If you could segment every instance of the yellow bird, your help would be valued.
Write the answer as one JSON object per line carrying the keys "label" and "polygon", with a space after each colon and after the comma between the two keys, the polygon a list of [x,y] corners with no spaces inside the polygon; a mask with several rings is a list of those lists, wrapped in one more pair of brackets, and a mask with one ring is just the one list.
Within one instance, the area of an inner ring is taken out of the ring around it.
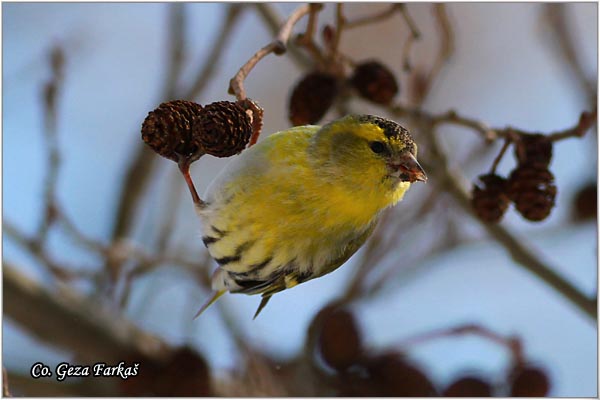
{"label": "yellow bird", "polygon": [[210,254],[219,265],[211,278],[214,294],[200,310],[196,317],[226,292],[263,295],[255,315],[255,319],[273,294],[333,271],[349,259],[373,232],[382,210],[399,202],[414,181],[426,181],[426,175],[416,159],[417,147],[407,130],[393,121],[370,115],[349,115],[323,126],[300,126],[276,133],[248,149],[230,163],[208,188],[204,206],[196,208],[203,224],[202,239]]}

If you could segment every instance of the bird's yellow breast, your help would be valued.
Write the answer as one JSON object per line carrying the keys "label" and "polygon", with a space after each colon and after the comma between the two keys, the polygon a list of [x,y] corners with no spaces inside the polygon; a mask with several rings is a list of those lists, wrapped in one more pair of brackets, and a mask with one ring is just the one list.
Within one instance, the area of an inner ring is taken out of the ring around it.
{"label": "bird's yellow breast", "polygon": [[226,232],[226,236],[209,247],[209,251],[214,258],[243,254],[240,260],[228,264],[225,269],[236,272],[246,270],[249,266],[261,264],[270,258],[270,267],[265,269],[265,274],[272,272],[272,268],[294,261],[299,266],[326,263],[328,258],[335,259],[343,252],[346,243],[364,232],[382,209],[400,200],[406,188],[402,184],[395,190],[384,190],[380,183],[380,172],[367,165],[360,172],[349,169],[348,173],[357,176],[344,176],[343,181],[353,180],[357,183],[351,186],[339,184],[342,180],[323,176],[316,167],[308,146],[318,127],[301,127],[272,135],[260,143],[242,153],[241,157],[210,194],[208,209],[203,212],[205,221],[204,234],[213,234],[217,231]]}

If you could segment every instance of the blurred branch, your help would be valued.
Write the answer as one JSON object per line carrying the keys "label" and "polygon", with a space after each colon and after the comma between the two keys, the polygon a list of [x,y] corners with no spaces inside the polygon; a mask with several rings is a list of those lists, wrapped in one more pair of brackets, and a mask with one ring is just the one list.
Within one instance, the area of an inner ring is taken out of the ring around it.
{"label": "blurred branch", "polygon": [[[272,35],[276,36],[283,23],[283,18],[276,12],[271,3],[256,3],[254,5],[259,15],[270,30]],[[290,46],[288,49],[292,59],[299,67],[306,68],[310,66],[312,62],[306,55],[299,51],[296,47]]]}
{"label": "blurred branch", "polygon": [[557,49],[560,53],[560,58],[565,64],[569,66],[581,89],[585,93],[588,102],[591,106],[595,105],[597,100],[596,89],[597,84],[587,77],[576,49],[576,42],[572,34],[572,30],[569,26],[567,15],[567,4],[555,3],[544,5],[545,16],[549,22],[556,40]]}
{"label": "blurred branch", "polygon": [[395,3],[390,5],[387,9],[373,14],[357,18],[353,20],[346,20],[344,24],[344,29],[351,29],[362,26],[374,23],[381,22],[390,18],[395,15],[395,13],[399,11],[405,7],[405,5],[401,3]]}
{"label": "blurred branch", "polygon": [[142,331],[120,315],[116,315],[104,308],[100,307],[97,301],[87,298],[64,286],[56,291],[51,291],[18,272],[18,268],[10,262],[5,261],[3,267],[3,300],[5,313],[39,339],[54,346],[72,351],[77,354],[79,359],[90,361],[102,360],[108,362],[117,362],[123,359],[124,355],[136,352],[152,360],[162,361],[170,352],[170,347],[160,339]]}
{"label": "blurred branch", "polygon": [[[139,142],[131,163],[127,170],[118,196],[117,211],[114,218],[113,229],[110,235],[111,241],[127,235],[132,226],[136,210],[144,192],[153,175],[152,171],[158,158],[147,146]],[[204,66],[187,94],[187,98],[197,97],[215,71],[215,67],[222,56],[224,47],[218,48],[214,47],[210,55],[215,58],[206,57]],[[241,6],[231,5],[228,9],[219,37],[224,46],[238,15]],[[169,98],[170,93],[176,94],[176,87],[169,86],[164,88],[160,97],[161,101]],[[172,57],[168,61],[170,66],[166,69],[175,71],[180,69],[175,65],[180,62]],[[169,25],[173,30],[177,31],[176,23],[177,15],[173,15],[169,17],[173,19]],[[168,37],[177,37],[177,32],[171,32]],[[108,266],[110,270],[115,267]]]}
{"label": "blurred branch", "polygon": [[185,58],[185,33],[187,21],[185,15],[185,4],[176,2],[167,5],[168,9],[168,29],[169,35],[167,39],[168,58],[170,61],[167,66],[165,85],[163,91],[167,100],[173,100],[177,92],[177,85],[181,72]]}
{"label": "blurred branch", "polygon": [[[437,126],[449,124],[467,128],[479,134],[487,141],[493,141],[502,138],[507,138],[516,141],[515,137],[520,134],[532,134],[539,133],[514,128],[509,126],[502,128],[492,128],[483,122],[476,119],[463,116],[452,110],[443,113],[437,114],[430,113],[419,107],[410,107],[398,104],[389,108],[390,113],[399,118],[407,118]],[[582,137],[595,124],[597,110],[590,112],[584,111],[575,125],[567,129],[546,134],[550,140],[557,141],[573,137]]]}
{"label": "blurred branch", "polygon": [[56,44],[52,49],[49,56],[49,63],[51,67],[52,74],[50,80],[44,85],[43,90],[44,128],[45,143],[48,150],[47,173],[44,179],[44,209],[41,221],[37,231],[37,237],[40,243],[44,243],[49,230],[55,220],[56,214],[56,189],[60,164],[60,156],[58,142],[57,122],[58,114],[58,98],[63,86],[65,57],[63,49]]}
{"label": "blurred branch", "polygon": [[118,387],[114,379],[103,377],[88,377],[84,380],[79,380],[74,382],[68,381],[62,381],[60,382],[55,379],[34,379],[28,374],[23,374],[12,371],[7,373],[13,389],[19,396],[34,397],[108,397],[119,396]]}
{"label": "blurred branch", "polygon": [[11,397],[11,394],[9,389],[8,376],[7,372],[5,367],[3,365],[2,370],[2,397]]}
{"label": "blurred branch", "polygon": [[255,53],[239,70],[230,82],[229,94],[234,94],[238,100],[243,100],[247,98],[244,86],[244,82],[248,74],[262,58],[272,53],[277,55],[281,55],[285,53],[287,49],[287,44],[290,38],[294,26],[299,20],[310,12],[310,5],[302,5],[292,12],[280,29],[275,39]]}
{"label": "blurred branch", "polygon": [[189,90],[182,97],[186,99],[196,99],[204,89],[207,83],[209,82],[221,60],[238,20],[246,6],[242,4],[227,4],[226,13],[220,29],[216,34],[216,38],[213,42],[212,47],[207,56],[201,57],[205,60]]}
{"label": "blurred branch", "polygon": [[[509,253],[513,260],[519,265],[523,267],[561,294],[591,318],[596,320],[596,299],[590,299],[539,259],[528,247],[525,240],[518,238],[506,228],[498,224],[487,224],[479,221],[493,238],[497,240]],[[420,121],[432,154],[431,158],[436,160],[436,167],[431,169],[437,174],[443,187],[455,198],[460,206],[472,216],[472,210],[470,200],[470,193],[464,187],[465,178],[450,169],[447,157],[434,135],[435,124],[430,121]]]}
{"label": "blurred branch", "polygon": [[57,264],[46,252],[44,248],[37,238],[31,238],[21,231],[9,221],[3,220],[3,230],[6,235],[14,240],[17,244],[25,249],[34,257],[56,278],[64,281],[68,281],[76,279],[89,278],[95,277],[96,273],[88,270],[78,270],[74,268],[66,267]]}
{"label": "blurred branch", "polygon": [[433,340],[460,335],[472,334],[483,338],[506,348],[511,354],[516,364],[524,364],[525,360],[521,341],[515,337],[505,337],[482,326],[474,324],[466,324],[455,327],[439,329],[424,334],[420,334],[408,339],[403,340],[397,347],[407,349],[411,349],[415,346]]}

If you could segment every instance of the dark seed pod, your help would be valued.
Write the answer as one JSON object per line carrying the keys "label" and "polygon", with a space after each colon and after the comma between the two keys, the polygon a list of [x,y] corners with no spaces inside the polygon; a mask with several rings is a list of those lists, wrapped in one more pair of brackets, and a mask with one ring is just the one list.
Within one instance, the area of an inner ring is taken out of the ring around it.
{"label": "dark seed pod", "polygon": [[318,349],[325,363],[331,367],[338,370],[344,370],[354,364],[361,356],[363,351],[360,331],[353,315],[347,310],[333,306],[328,306],[321,311],[315,319],[316,323],[320,324],[320,331],[318,334]]}
{"label": "dark seed pod", "polygon": [[376,61],[368,61],[360,64],[356,67],[350,81],[351,85],[356,88],[362,97],[376,103],[385,105],[390,103],[396,94],[398,93],[399,87],[394,75],[386,66]]}
{"label": "dark seed pod", "polygon": [[515,147],[515,152],[519,165],[533,165],[541,167],[547,167],[551,161],[553,150],[552,142],[544,135],[540,134],[521,134],[520,141]]}
{"label": "dark seed pod", "polygon": [[393,397],[427,397],[436,395],[436,390],[434,385],[424,372],[401,355],[394,353],[388,353],[386,354],[378,355],[365,360],[364,364],[373,382],[379,389],[378,396]]}
{"label": "dark seed pod", "polygon": [[496,223],[501,220],[510,203],[510,199],[507,195],[507,184],[504,178],[494,174],[486,174],[479,177],[480,184],[475,184],[473,188],[471,201],[473,209],[481,220],[492,223]]}
{"label": "dark seed pod", "polygon": [[550,381],[546,372],[539,368],[532,366],[516,366],[511,372],[509,378],[511,387],[510,392],[510,397],[543,397],[547,396],[550,390]]}
{"label": "dark seed pod", "polygon": [[443,397],[492,397],[492,387],[490,383],[476,376],[466,376],[456,380],[449,385],[443,392]]}
{"label": "dark seed pod", "polygon": [[147,359],[141,354],[130,354],[124,358],[126,365],[140,364],[136,375],[120,381],[121,395],[132,397],[163,397],[168,396],[185,397],[189,396],[198,397],[214,396],[210,368],[203,356],[188,347],[184,347],[176,350],[169,358],[160,362],[155,360]]}
{"label": "dark seed pod", "polygon": [[221,101],[206,105],[194,122],[193,129],[193,141],[204,153],[212,155],[216,157],[228,157],[239,153],[245,148],[249,141],[253,131],[251,119],[243,108],[236,103],[227,101]]}
{"label": "dark seed pod", "polygon": [[175,100],[160,104],[158,108],[148,114],[142,125],[142,139],[148,145],[157,153],[162,156],[177,162],[179,161],[180,157],[187,157],[192,161],[200,157],[198,145],[192,141],[192,128],[194,117],[198,115],[202,110],[202,106],[193,102],[182,100]]}
{"label": "dark seed pod", "polygon": [[555,204],[555,198],[557,193],[557,189],[554,183],[554,176],[547,168],[533,165],[521,165],[511,172],[508,184],[508,194],[510,198],[515,204],[517,210],[522,216],[531,221],[543,221],[550,213]]}
{"label": "dark seed pod", "polygon": [[289,105],[289,120],[295,126],[311,124],[317,124],[327,112],[334,102],[339,90],[339,85],[335,76],[321,72],[315,71],[304,76],[295,86],[291,94]]}
{"label": "dark seed pod", "polygon": [[579,189],[576,195],[573,206],[573,216],[576,221],[596,220],[597,216],[597,184],[594,182],[590,183]]}

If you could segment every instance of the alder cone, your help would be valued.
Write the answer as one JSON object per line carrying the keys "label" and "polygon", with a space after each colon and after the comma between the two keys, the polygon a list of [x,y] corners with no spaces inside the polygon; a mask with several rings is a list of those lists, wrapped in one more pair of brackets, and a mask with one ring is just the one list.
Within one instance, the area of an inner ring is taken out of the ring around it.
{"label": "alder cone", "polygon": [[344,309],[333,306],[328,306],[321,311],[315,319],[320,325],[320,331],[318,334],[318,349],[325,363],[331,367],[338,370],[344,370],[356,363],[362,354],[362,345],[361,334],[353,314]]}
{"label": "alder cone", "polygon": [[492,387],[490,383],[476,376],[465,376],[454,381],[444,390],[443,395],[445,397],[492,397]]}
{"label": "alder cone", "polygon": [[510,374],[511,385],[510,394],[511,397],[543,397],[547,396],[550,390],[550,381],[546,373],[542,369],[532,366],[521,366],[519,367],[514,367]]}
{"label": "alder cone", "polygon": [[288,117],[293,126],[297,126],[318,123],[327,112],[334,102],[339,92],[339,85],[336,77],[330,74],[314,71],[304,76],[295,86],[292,91],[289,104],[289,112]]}
{"label": "alder cone", "polygon": [[578,190],[574,200],[573,209],[573,216],[576,221],[595,220],[597,217],[597,185],[595,181],[587,184]]}
{"label": "alder cone", "polygon": [[395,77],[391,71],[385,66],[377,61],[367,61],[358,65],[355,69],[350,81],[351,85],[357,89],[361,97],[376,103],[386,105],[390,103],[398,92],[399,87]]}
{"label": "alder cone", "polygon": [[492,223],[496,223],[501,220],[510,203],[510,200],[507,194],[507,183],[504,178],[495,174],[487,174],[479,176],[480,185],[476,184],[473,187],[471,203],[476,214],[481,220]]}
{"label": "alder cone", "polygon": [[168,359],[162,362],[146,359],[142,354],[131,354],[125,358],[127,365],[139,364],[137,376],[131,376],[125,380],[120,380],[120,388],[123,395],[131,397],[151,397],[159,396],[186,397],[190,396],[199,397],[214,396],[210,368],[203,356],[188,347],[184,347],[176,350]]}
{"label": "alder cone", "polygon": [[193,126],[193,142],[205,153],[217,157],[228,157],[239,153],[244,150],[249,141],[253,131],[252,122],[245,110],[238,104],[234,102],[224,101],[207,104],[195,120]]}
{"label": "alder cone", "polygon": [[552,142],[545,136],[541,134],[521,134],[520,139],[520,143],[514,148],[519,165],[534,165],[540,167],[547,167],[550,163],[553,152]]}
{"label": "alder cone", "polygon": [[434,385],[426,374],[416,366],[411,363],[402,355],[391,352],[386,354],[375,356],[365,360],[364,365],[367,369],[372,381],[378,388],[378,396],[395,397],[425,397],[436,396],[436,390]]}
{"label": "alder cone", "polygon": [[193,102],[182,100],[176,100],[160,104],[159,107],[149,113],[143,123],[141,132],[143,141],[157,153],[162,156],[177,162],[182,156],[187,157],[192,159],[192,161],[200,156],[198,146],[192,139],[192,128],[194,119],[202,110],[202,106]]}
{"label": "alder cone", "polygon": [[547,168],[536,165],[529,165],[525,164],[519,166],[511,173],[508,184],[508,193],[510,198],[515,204],[517,210],[524,218],[535,222],[544,220],[550,213],[555,204],[557,189],[554,183],[554,176]]}

